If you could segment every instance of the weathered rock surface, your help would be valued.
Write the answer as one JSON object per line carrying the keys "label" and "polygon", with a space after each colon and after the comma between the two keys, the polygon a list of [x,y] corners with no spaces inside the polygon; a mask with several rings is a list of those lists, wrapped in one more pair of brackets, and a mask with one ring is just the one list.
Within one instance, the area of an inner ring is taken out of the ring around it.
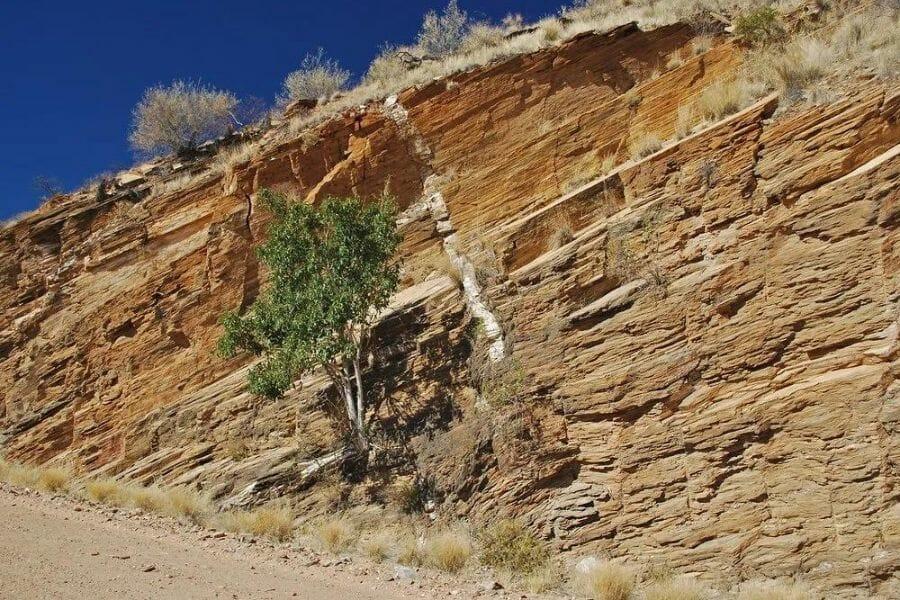
{"label": "weathered rock surface", "polygon": [[[694,57],[689,27],[677,25],[646,33],[629,26],[465,73],[399,95],[399,107],[375,105],[346,113],[309,134],[268,136],[253,157],[222,172],[187,165],[196,178],[186,189],[168,192],[155,180],[159,165],[131,174],[109,198],[85,193],[52,204],[0,234],[0,445],[14,459],[73,463],[80,470],[200,485],[232,503],[243,504],[290,492],[305,502],[303,470],[336,446],[327,381],[314,374],[281,402],[261,402],[244,392],[245,360],[223,361],[213,353],[222,311],[251,303],[263,278],[252,250],[265,233],[266,217],[254,204],[262,187],[283,188],[311,202],[331,194],[394,195],[403,214],[405,283],[379,327],[369,371],[385,436],[402,436],[422,473],[435,481],[446,513],[482,518],[517,515],[564,549],[667,565],[720,581],[804,573],[836,597],[898,597],[900,557],[900,436],[900,152],[900,95],[873,82],[859,84],[853,96],[825,107],[795,107],[773,118],[779,100],[773,96],[635,162],[628,161],[627,142],[638,130],[671,137],[678,109],[741,62],[741,51],[727,42]],[[525,376],[524,402],[486,409],[474,397],[467,377],[469,297],[436,265],[449,240],[477,268],[479,286]],[[618,166],[601,176],[601,162],[611,154]],[[664,69],[673,52],[685,58],[680,67]]]}

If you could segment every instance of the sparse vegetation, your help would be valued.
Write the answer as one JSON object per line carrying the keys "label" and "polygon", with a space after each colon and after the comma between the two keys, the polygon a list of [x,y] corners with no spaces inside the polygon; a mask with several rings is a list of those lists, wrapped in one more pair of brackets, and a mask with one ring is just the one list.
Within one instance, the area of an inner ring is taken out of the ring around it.
{"label": "sparse vegetation", "polygon": [[783,51],[770,55],[765,67],[762,71],[762,76],[768,78],[767,83],[779,90],[789,98],[796,98],[801,91],[824,76],[834,59],[832,52],[824,43],[816,39],[808,38],[793,41],[785,47]]}
{"label": "sparse vegetation", "polygon": [[60,493],[68,491],[71,483],[72,477],[71,472],[67,469],[55,467],[47,467],[39,470],[37,478],[37,489],[50,493]]}
{"label": "sparse vegetation", "polygon": [[201,524],[213,511],[212,503],[208,496],[190,488],[184,487],[175,487],[167,490],[167,503],[165,507],[170,515],[177,518],[184,517],[197,524]]}
{"label": "sparse vegetation", "polygon": [[389,557],[396,542],[395,532],[391,531],[380,531],[366,536],[359,544],[359,549],[369,558],[375,562],[382,562]]}
{"label": "sparse vegetation", "polygon": [[137,150],[151,155],[167,152],[183,153],[194,150],[200,143],[224,133],[233,126],[233,112],[238,103],[237,99],[233,94],[189,81],[176,81],[168,86],[156,86],[147,90],[133,112],[132,128],[129,137],[132,146]]}
{"label": "sparse vegetation", "polygon": [[789,582],[767,581],[748,582],[739,586],[736,596],[736,600],[814,600],[815,596],[810,587],[802,583],[794,581]]}
{"label": "sparse vegetation", "polygon": [[124,484],[112,478],[100,478],[86,481],[84,485],[84,491],[87,498],[95,502],[119,506],[124,504],[127,499],[127,491]]}
{"label": "sparse vegetation", "polygon": [[692,133],[695,122],[693,107],[689,106],[681,106],[678,110],[676,119],[675,130],[675,139],[678,140],[685,138]]}
{"label": "sparse vegetation", "polygon": [[303,58],[299,69],[288,74],[283,83],[283,88],[280,103],[285,105],[298,100],[313,100],[328,99],[336,93],[345,89],[350,77],[349,71],[343,70],[336,61],[328,58],[323,48],[319,48],[317,52],[308,54]]}
{"label": "sparse vegetation", "polygon": [[457,0],[451,0],[441,13],[430,11],[426,14],[420,31],[417,38],[418,47],[425,56],[443,58],[448,57],[460,49],[468,32],[469,23],[467,14],[459,8]]}
{"label": "sparse vegetation", "polygon": [[247,533],[255,536],[268,538],[280,542],[288,540],[293,536],[293,514],[286,505],[270,505],[246,511],[234,511],[223,513],[217,517],[217,521],[223,529],[237,533]]}
{"label": "sparse vegetation", "polygon": [[425,562],[425,552],[424,545],[415,534],[410,531],[399,537],[397,548],[397,562],[402,565],[414,567],[423,565]]}
{"label": "sparse vegetation", "polygon": [[697,107],[703,117],[714,121],[719,120],[744,108],[750,100],[747,85],[743,80],[736,79],[717,81],[708,86],[700,95],[697,100]]}
{"label": "sparse vegetation", "polygon": [[629,142],[629,152],[633,160],[638,160],[656,152],[662,148],[663,144],[661,139],[655,134],[641,130],[637,130],[633,132]]}
{"label": "sparse vegetation", "polygon": [[771,43],[781,38],[785,33],[778,14],[775,8],[771,6],[762,6],[745,14],[739,15],[734,22],[734,33],[747,42],[755,45]]}
{"label": "sparse vegetation", "polygon": [[707,600],[710,596],[710,591],[694,579],[686,577],[669,577],[653,581],[643,588],[643,596],[644,600]]}
{"label": "sparse vegetation", "polygon": [[472,542],[468,535],[460,531],[443,531],[435,534],[427,539],[425,545],[426,563],[439,570],[451,573],[457,573],[465,567],[472,555]]}
{"label": "sparse vegetation", "polygon": [[549,558],[549,549],[539,541],[526,529],[520,524],[511,520],[502,520],[485,529],[480,536],[481,551],[480,558],[483,564],[517,574],[530,574],[545,566]]}
{"label": "sparse vegetation", "polygon": [[357,538],[357,532],[355,527],[348,519],[338,517],[326,520],[320,524],[316,532],[318,538],[324,550],[336,554],[347,550]]}
{"label": "sparse vegetation", "polygon": [[635,586],[636,578],[634,572],[629,568],[617,563],[609,561],[603,561],[591,566],[584,571],[577,574],[575,583],[581,593],[594,600],[629,600]]}
{"label": "sparse vegetation", "polygon": [[528,591],[535,594],[544,594],[559,588],[563,578],[558,568],[555,565],[547,564],[542,567],[526,575],[523,579],[523,584]]}

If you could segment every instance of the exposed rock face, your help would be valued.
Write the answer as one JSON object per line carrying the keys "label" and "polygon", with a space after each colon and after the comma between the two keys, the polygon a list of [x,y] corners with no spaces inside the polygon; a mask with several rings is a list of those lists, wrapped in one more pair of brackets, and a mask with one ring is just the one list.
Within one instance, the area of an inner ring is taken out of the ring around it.
{"label": "exposed rock face", "polygon": [[[254,195],[262,187],[284,188],[311,202],[331,194],[394,195],[403,214],[405,286],[382,321],[369,373],[385,429],[406,431],[421,470],[436,480],[446,511],[478,518],[504,513],[521,517],[563,548],[665,563],[719,580],[807,573],[838,597],[897,597],[900,560],[898,324],[900,293],[900,95],[867,82],[850,98],[829,106],[791,109],[773,118],[779,99],[771,97],[635,163],[627,161],[627,141],[639,131],[672,136],[678,108],[741,63],[741,52],[726,42],[693,57],[690,28],[674,25],[648,33],[629,26],[433,83],[388,103],[345,114],[301,139],[265,138],[253,158],[170,194],[147,191],[144,173],[111,198],[85,194],[51,206],[0,234],[0,442],[14,459],[63,462],[140,479],[200,484],[236,504],[298,490],[306,462],[335,446],[326,379],[315,374],[281,402],[260,402],[243,391],[246,362],[215,357],[219,313],[252,302],[263,276],[251,251],[266,229]],[[481,408],[468,389],[466,362],[473,346],[465,340],[473,296],[432,266],[451,241],[478,273],[479,294],[503,327],[503,336],[526,377],[523,403]],[[684,64],[651,78],[676,51]],[[619,166],[601,177],[600,164],[611,154]]]}

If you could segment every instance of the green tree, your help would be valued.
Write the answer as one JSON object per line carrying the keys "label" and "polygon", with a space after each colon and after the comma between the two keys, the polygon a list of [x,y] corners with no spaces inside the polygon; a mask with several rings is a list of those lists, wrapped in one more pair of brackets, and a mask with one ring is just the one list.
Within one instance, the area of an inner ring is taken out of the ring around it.
{"label": "green tree", "polygon": [[363,203],[354,198],[329,198],[318,207],[301,202],[291,202],[284,195],[264,190],[260,195],[263,206],[274,215],[267,241],[258,248],[258,257],[270,270],[270,280],[265,290],[245,314],[226,313],[221,320],[226,332],[219,342],[219,350],[226,358],[247,350],[264,359],[249,373],[249,386],[252,392],[271,398],[281,397],[303,373],[322,366],[344,401],[351,431],[360,450],[368,449],[366,430],[366,398],[361,361],[369,344],[372,325],[398,286],[399,266],[393,258],[400,241],[392,204],[386,197],[375,203]]}

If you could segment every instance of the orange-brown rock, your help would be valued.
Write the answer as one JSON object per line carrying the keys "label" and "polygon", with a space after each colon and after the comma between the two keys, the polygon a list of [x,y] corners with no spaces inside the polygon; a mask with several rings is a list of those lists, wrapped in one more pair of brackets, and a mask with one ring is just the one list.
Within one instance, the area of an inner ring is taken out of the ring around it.
{"label": "orange-brown rock", "polygon": [[[696,57],[690,50],[691,28],[676,24],[646,33],[631,25],[450,77],[333,119],[311,132],[269,131],[250,160],[217,171],[202,160],[184,167],[197,175],[186,188],[166,191],[164,163],[140,171],[143,181],[105,196],[86,192],[52,203],[0,235],[0,445],[14,459],[73,463],[80,470],[200,485],[231,503],[250,503],[288,492],[310,504],[304,468],[337,444],[326,378],[313,373],[284,401],[262,403],[244,391],[247,360],[224,361],[214,354],[220,313],[253,302],[263,278],[252,249],[265,234],[266,217],[255,204],[258,189],[275,186],[312,202],[331,194],[394,195],[402,212],[404,286],[380,324],[368,374],[384,435],[402,437],[421,474],[435,481],[445,513],[479,519],[504,514],[520,517],[561,548],[665,564],[724,583],[760,576],[805,574],[834,597],[898,597],[900,563],[898,321],[900,302],[900,95],[875,82],[862,82],[851,96],[825,107],[780,107],[770,96],[637,162],[628,160],[628,141],[640,132],[671,138],[679,108],[742,62],[741,49],[725,41]],[[481,298],[497,318],[526,383],[514,405],[486,406],[472,395],[466,361],[481,359],[467,338],[472,304]],[[436,264],[449,248],[474,265],[480,290],[463,289]],[[618,165],[605,176],[599,171],[607,155]],[[409,465],[405,457],[387,456],[387,467]],[[676,69],[665,68],[673,52],[685,59]]]}

